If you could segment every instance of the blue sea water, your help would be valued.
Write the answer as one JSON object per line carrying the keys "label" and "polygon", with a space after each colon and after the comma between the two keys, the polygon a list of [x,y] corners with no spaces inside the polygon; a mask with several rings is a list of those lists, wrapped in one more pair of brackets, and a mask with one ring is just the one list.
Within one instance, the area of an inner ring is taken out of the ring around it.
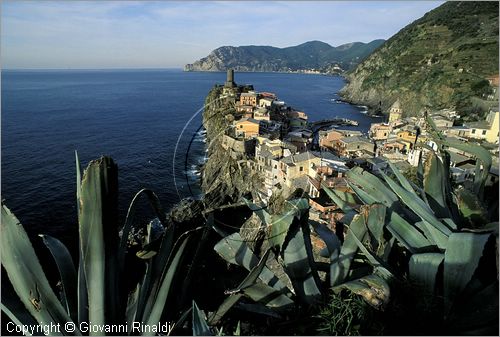
{"label": "blue sea water", "polygon": [[[3,70],[1,74],[1,196],[7,206],[13,211],[30,234],[46,233],[59,237],[74,237],[77,226],[74,151],[77,149],[83,169],[90,160],[105,154],[111,156],[119,166],[120,214],[122,220],[133,195],[142,188],[149,188],[157,193],[164,207],[168,209],[184,197],[190,196],[190,187],[196,195],[196,165],[203,161],[204,145],[202,136],[195,132],[201,124],[201,111],[205,97],[212,85],[225,82],[225,73],[183,72],[179,69],[163,70],[53,70],[35,71]],[[337,116],[359,120],[359,130],[366,131],[373,119],[362,113],[362,108],[347,104],[334,102],[344,84],[342,77],[304,74],[264,73],[235,73],[235,81],[239,84],[253,84],[256,90],[274,92],[288,104],[307,113],[311,121]],[[192,143],[186,161],[186,155],[191,139]]]}

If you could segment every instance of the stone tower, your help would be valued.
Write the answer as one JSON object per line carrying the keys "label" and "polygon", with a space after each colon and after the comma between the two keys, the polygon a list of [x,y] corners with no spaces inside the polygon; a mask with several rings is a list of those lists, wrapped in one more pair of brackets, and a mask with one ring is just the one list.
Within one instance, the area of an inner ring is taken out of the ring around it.
{"label": "stone tower", "polygon": [[389,111],[389,123],[392,123],[402,118],[402,110],[401,105],[399,99],[394,102]]}
{"label": "stone tower", "polygon": [[227,78],[225,83],[225,87],[227,87],[231,88],[236,86],[234,80],[234,70],[232,69],[228,69],[227,72]]}

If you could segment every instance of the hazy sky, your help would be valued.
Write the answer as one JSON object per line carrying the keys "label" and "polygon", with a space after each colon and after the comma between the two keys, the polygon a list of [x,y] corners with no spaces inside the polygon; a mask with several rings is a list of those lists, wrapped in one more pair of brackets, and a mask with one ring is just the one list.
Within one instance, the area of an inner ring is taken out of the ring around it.
{"label": "hazy sky", "polygon": [[142,2],[123,1],[2,1],[1,12],[1,60],[3,68],[126,68],[131,67],[146,68],[181,67],[209,54],[215,48],[225,45],[270,45],[280,47],[290,46],[313,40],[324,41],[334,46],[355,41],[367,42],[381,38],[387,39],[404,27],[430,10],[440,5],[444,1],[352,1],[262,2],[254,1],[234,2],[230,1],[204,2],[146,1]]}

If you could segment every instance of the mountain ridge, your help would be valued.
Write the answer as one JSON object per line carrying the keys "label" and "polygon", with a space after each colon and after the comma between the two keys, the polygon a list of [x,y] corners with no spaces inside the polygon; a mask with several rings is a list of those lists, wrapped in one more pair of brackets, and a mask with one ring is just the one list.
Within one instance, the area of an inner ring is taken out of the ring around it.
{"label": "mountain ridge", "polygon": [[339,73],[352,68],[382,44],[386,40],[378,39],[367,43],[359,42],[353,42],[334,47],[327,43],[318,40],[308,41],[298,45],[281,48],[270,46],[249,45],[245,46],[222,46],[214,50],[207,56],[191,64],[187,64],[184,68],[185,71],[225,71],[230,68],[236,71],[269,71],[286,72],[314,70],[324,73]]}

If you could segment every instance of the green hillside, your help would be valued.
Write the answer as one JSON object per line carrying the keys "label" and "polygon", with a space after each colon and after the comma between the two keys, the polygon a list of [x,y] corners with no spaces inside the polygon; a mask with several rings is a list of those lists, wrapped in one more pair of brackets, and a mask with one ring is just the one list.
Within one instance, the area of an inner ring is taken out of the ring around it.
{"label": "green hillside", "polygon": [[381,103],[384,111],[397,99],[402,101],[404,113],[410,115],[418,114],[426,109],[435,109],[455,107],[463,114],[473,117],[479,117],[488,104],[495,105],[499,102],[484,102],[473,97],[487,95],[492,89],[484,79],[498,74],[499,51],[498,34],[498,2],[447,2],[401,30],[348,74],[349,83],[344,90],[345,98],[353,102],[365,104],[375,108]]}
{"label": "green hillside", "polygon": [[208,56],[185,66],[185,70],[190,71],[224,71],[231,68],[237,71],[291,71],[315,69],[324,72],[333,72],[333,69],[336,65],[344,70],[350,69],[361,62],[361,61],[382,44],[386,40],[375,40],[368,43],[356,42],[334,47],[326,43],[319,41],[310,41],[296,46],[281,48],[266,46],[241,46],[239,47],[227,46],[220,47],[211,52]]}

